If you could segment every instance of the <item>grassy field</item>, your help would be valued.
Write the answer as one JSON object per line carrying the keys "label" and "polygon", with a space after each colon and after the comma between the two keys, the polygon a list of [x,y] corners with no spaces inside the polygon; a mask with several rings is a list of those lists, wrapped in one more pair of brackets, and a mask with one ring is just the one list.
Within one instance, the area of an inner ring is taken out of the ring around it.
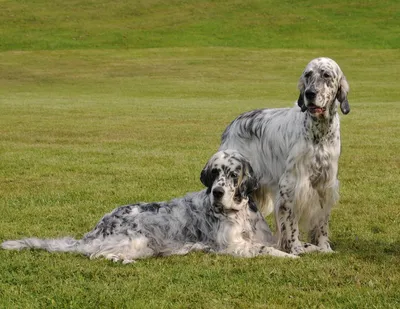
{"label": "grassy field", "polygon": [[319,1],[318,5],[311,1],[161,1],[51,1],[0,1],[0,241],[30,236],[53,237],[68,235],[79,237],[92,228],[103,214],[120,205],[132,202],[165,200],[202,188],[199,178],[202,167],[218,147],[221,133],[229,122],[242,112],[256,108],[292,106],[297,97],[297,81],[307,61],[321,55],[332,57],[340,64],[351,86],[351,114],[341,117],[343,150],[340,162],[341,200],[333,211],[331,223],[331,239],[337,254],[305,256],[295,261],[270,258],[241,259],[199,253],[186,256],[148,259],[132,265],[121,265],[71,254],[52,254],[40,251],[0,252],[0,308],[396,308],[400,307],[400,206],[400,121],[397,77],[400,67],[399,4],[395,1]]}
{"label": "grassy field", "polygon": [[111,1],[107,0],[71,0],[67,1],[59,0],[48,1],[44,0],[1,0],[2,8],[0,12],[0,50],[36,50],[130,48],[179,47],[207,47],[222,46],[226,47],[291,48],[378,48],[398,48],[400,44],[400,5],[397,0],[359,0],[355,1],[333,0],[321,0],[317,2],[312,0],[293,1],[289,0],[139,0],[132,1],[120,0]]}

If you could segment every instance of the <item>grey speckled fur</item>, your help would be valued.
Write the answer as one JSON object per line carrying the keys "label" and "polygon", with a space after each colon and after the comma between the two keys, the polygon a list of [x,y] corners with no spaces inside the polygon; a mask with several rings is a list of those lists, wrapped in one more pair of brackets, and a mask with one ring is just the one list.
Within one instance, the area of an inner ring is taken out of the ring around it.
{"label": "grey speckled fur", "polygon": [[[328,222],[331,209],[338,199],[338,184],[337,175],[340,152],[340,124],[337,105],[345,115],[350,111],[347,95],[349,88],[346,78],[336,62],[328,58],[316,58],[307,65],[298,83],[300,94],[295,106],[290,108],[261,109],[248,112],[241,115],[228,126],[222,136],[220,150],[231,148],[235,149],[248,158],[260,182],[260,187],[254,192],[253,197],[265,215],[274,211],[276,221],[278,242],[281,249],[294,254],[316,251],[331,252],[328,236]],[[309,236],[311,244],[299,241],[299,225]]]}

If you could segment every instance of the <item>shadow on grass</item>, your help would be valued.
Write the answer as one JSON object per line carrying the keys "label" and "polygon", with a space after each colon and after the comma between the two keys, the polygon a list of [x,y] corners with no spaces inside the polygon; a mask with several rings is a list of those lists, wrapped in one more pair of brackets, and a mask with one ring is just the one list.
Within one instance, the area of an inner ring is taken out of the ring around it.
{"label": "shadow on grass", "polygon": [[364,258],[375,259],[382,256],[386,256],[390,257],[395,256],[400,256],[400,239],[392,242],[381,240],[361,239],[357,239],[351,240],[345,239],[347,240],[337,240],[332,246],[334,250],[339,252],[346,253],[354,254]]}

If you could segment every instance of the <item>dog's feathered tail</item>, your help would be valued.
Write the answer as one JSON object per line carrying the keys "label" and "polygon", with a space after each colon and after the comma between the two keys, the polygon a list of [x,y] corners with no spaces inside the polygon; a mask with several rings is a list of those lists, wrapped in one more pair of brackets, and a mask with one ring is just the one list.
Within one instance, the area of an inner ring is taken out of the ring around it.
{"label": "dog's feathered tail", "polygon": [[39,249],[46,250],[50,252],[73,252],[83,254],[91,258],[104,257],[115,261],[122,260],[126,263],[133,262],[133,259],[145,258],[154,255],[154,251],[148,247],[148,240],[145,236],[136,237],[132,240],[124,235],[117,235],[106,239],[101,238],[88,240],[84,238],[79,240],[69,237],[54,239],[26,238],[18,240],[9,240],[2,243],[1,248],[9,250],[34,249]]}
{"label": "dog's feathered tail", "polygon": [[12,250],[19,250],[27,248],[48,250],[46,251],[53,252],[57,251],[60,252],[78,252],[82,253],[81,241],[75,239],[70,237],[63,237],[65,238],[53,239],[26,238],[18,240],[9,240],[2,243],[1,246],[3,249]]}

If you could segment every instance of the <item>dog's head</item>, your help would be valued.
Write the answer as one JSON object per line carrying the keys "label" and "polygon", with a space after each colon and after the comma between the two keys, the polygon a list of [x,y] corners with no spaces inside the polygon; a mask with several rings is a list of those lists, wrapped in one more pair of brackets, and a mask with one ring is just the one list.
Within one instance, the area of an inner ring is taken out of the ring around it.
{"label": "dog's head", "polygon": [[247,204],[249,196],[258,186],[258,181],[248,160],[245,158],[237,151],[227,149],[229,150],[220,151],[213,155],[202,171],[200,179],[203,184],[207,187],[207,191],[210,196],[211,202],[213,206],[222,210],[240,210]]}
{"label": "dog's head", "polygon": [[336,62],[329,58],[316,58],[307,65],[299,80],[298,87],[300,91],[300,95],[297,103],[303,112],[307,111],[314,117],[323,117],[327,118],[331,114],[336,112],[336,100],[339,102],[342,113],[347,115],[350,111],[350,107],[347,99],[347,95],[349,91],[349,86],[345,76]]}

